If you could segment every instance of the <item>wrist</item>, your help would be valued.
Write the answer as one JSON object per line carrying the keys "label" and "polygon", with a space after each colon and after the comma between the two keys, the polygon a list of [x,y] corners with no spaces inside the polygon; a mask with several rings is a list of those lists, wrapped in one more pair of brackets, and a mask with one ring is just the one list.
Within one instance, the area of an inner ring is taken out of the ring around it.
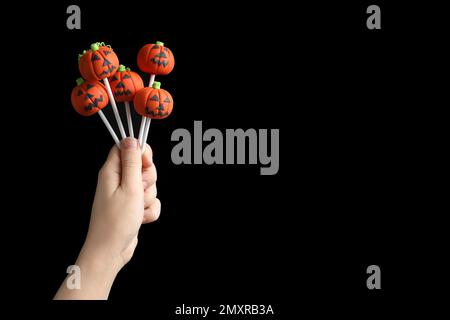
{"label": "wrist", "polygon": [[89,264],[89,267],[94,271],[100,270],[110,276],[115,276],[119,272],[123,265],[121,260],[120,255],[114,252],[108,248],[99,247],[92,245],[87,241],[86,241],[81,250],[77,260],[77,263]]}
{"label": "wrist", "polygon": [[84,299],[107,299],[114,280],[121,268],[119,260],[112,254],[106,251],[91,247],[89,244],[85,243],[79,254],[76,264],[80,269],[81,282],[81,292]]}

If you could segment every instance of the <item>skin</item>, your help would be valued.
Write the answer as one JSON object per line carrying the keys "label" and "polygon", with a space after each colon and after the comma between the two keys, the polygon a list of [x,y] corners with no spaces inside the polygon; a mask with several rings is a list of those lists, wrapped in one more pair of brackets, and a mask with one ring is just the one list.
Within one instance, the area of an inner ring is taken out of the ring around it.
{"label": "skin", "polygon": [[152,161],[152,151],[147,144],[144,154],[141,154],[138,141],[132,138],[127,138],[122,141],[120,150],[114,145],[99,173],[96,193],[92,209],[88,233],[75,265],[80,266],[81,280],[81,289],[68,289],[65,280],[61,285],[54,299],[61,300],[107,299],[114,280],[118,273],[132,257],[138,242],[138,233],[141,225],[152,222],[158,219],[161,208],[161,202],[157,199],[156,182],[157,176],[155,167]]}

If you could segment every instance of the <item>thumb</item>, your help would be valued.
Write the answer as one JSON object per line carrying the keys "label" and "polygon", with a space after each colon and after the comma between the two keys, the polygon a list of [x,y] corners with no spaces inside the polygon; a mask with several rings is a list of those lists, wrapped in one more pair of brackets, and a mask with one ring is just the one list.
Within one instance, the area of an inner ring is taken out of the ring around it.
{"label": "thumb", "polygon": [[138,188],[142,188],[142,179],[141,175],[142,165],[142,157],[139,145],[138,140],[131,138],[127,138],[121,141],[121,164],[122,168],[121,175],[121,186],[124,188],[132,191]]}

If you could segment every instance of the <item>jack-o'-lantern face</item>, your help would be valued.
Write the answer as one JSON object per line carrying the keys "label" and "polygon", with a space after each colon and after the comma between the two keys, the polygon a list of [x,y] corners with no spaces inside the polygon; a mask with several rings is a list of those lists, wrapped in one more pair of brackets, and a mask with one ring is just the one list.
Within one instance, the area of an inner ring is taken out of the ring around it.
{"label": "jack-o'-lantern face", "polygon": [[170,73],[173,69],[175,64],[174,57],[170,49],[164,46],[163,42],[156,42],[156,44],[148,44],[141,48],[138,54],[138,65],[141,70],[147,73],[158,75],[166,75]]}
{"label": "jack-o'-lantern face", "polygon": [[173,107],[173,103],[172,98],[167,91],[161,89],[156,92],[151,92],[145,108],[145,114],[154,119],[162,119],[168,117],[171,112]]}
{"label": "jack-o'-lantern face", "polygon": [[113,49],[108,46],[106,46],[102,43],[95,43],[91,45],[91,49],[87,51],[83,52],[83,54],[79,56],[79,69],[81,74],[86,80],[91,81],[96,81],[113,76],[116,72],[119,66],[119,61],[117,56],[114,52]]}
{"label": "jack-o'-lantern face", "polygon": [[109,102],[107,92],[105,88],[101,83],[97,82],[84,82],[81,78],[77,80],[77,86],[72,90],[71,99],[72,104],[75,110],[79,113],[84,116],[89,116],[94,114],[105,107],[106,107]]}
{"label": "jack-o'-lantern face", "polygon": [[160,83],[155,81],[152,88],[147,87],[143,89],[137,93],[134,99],[134,105],[137,112],[143,116],[149,117],[153,119],[163,119],[169,116],[173,109],[173,101],[172,97],[169,92],[160,88]]}
{"label": "jack-o'-lantern face", "polygon": [[144,87],[143,82],[141,78],[138,74],[127,69],[122,65],[120,65],[117,72],[109,79],[111,88],[113,93],[116,100],[120,102],[128,101],[132,101],[136,93]]}

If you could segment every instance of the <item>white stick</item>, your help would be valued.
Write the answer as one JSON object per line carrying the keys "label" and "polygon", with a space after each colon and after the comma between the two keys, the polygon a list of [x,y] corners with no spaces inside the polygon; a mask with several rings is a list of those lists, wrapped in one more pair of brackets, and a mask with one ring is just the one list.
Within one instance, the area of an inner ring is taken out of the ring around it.
{"label": "white stick", "polygon": [[140,146],[142,146],[143,136],[146,124],[146,119],[148,119],[144,116],[142,116],[140,127],[139,134],[138,138]]}
{"label": "white stick", "polygon": [[[140,128],[139,133],[139,137],[138,139],[141,146],[142,151],[143,149],[145,144],[143,142],[143,136],[147,122],[146,117],[144,116],[142,116]],[[155,74],[150,74],[149,85],[151,88],[155,79]],[[148,128],[147,130],[147,137],[148,135]],[[147,138],[145,138],[145,141],[147,141]]]}
{"label": "white stick", "polygon": [[[148,118],[146,121],[145,126],[144,133],[141,145],[141,151],[144,152],[148,137],[151,120],[151,118]],[[152,87],[153,84],[155,79],[155,74],[151,74],[150,76],[149,83],[149,87]]]}
{"label": "white stick", "polygon": [[125,101],[125,105],[127,120],[128,124],[129,136],[133,138],[134,138],[134,132],[132,120],[130,108],[129,102],[127,101]]}
{"label": "white stick", "polygon": [[153,83],[155,79],[155,74],[151,74],[150,76],[149,83],[149,87],[152,87]]}
{"label": "white stick", "polygon": [[122,123],[118,109],[112,92],[109,82],[107,78],[104,78],[103,81],[107,90],[107,91],[114,114],[117,122],[122,139],[124,139],[126,138],[126,134]]}
{"label": "white stick", "polygon": [[119,148],[120,150],[120,142],[117,136],[109,122],[102,111],[100,110],[99,109],[98,113],[111,135],[116,144]]}
{"label": "white stick", "polygon": [[145,145],[146,145],[149,132],[150,125],[151,121],[151,118],[148,118],[145,124],[145,129],[144,131],[143,140],[141,145],[141,149],[142,153],[143,153],[145,149]]}

